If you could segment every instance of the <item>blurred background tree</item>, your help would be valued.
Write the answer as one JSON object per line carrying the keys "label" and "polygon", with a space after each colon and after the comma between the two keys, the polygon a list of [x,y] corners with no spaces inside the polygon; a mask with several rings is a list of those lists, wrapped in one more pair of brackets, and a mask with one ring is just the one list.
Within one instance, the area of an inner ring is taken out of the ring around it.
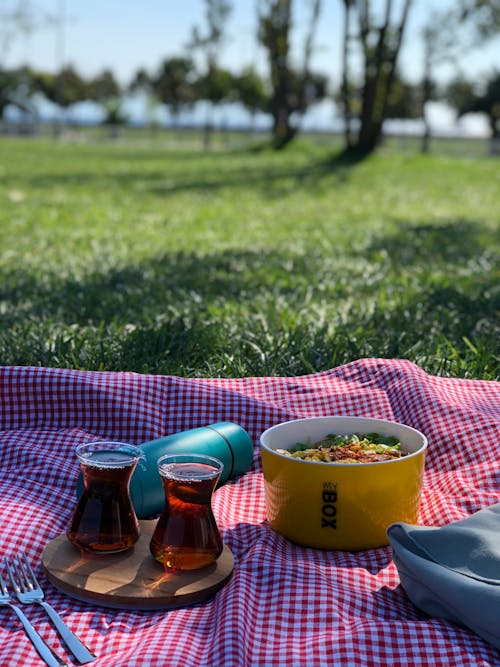
{"label": "blurred background tree", "polygon": [[465,52],[470,53],[499,35],[500,31],[500,0],[458,0],[449,10],[436,12],[431,15],[423,32],[424,50],[423,102],[425,127],[422,144],[423,153],[429,151],[430,127],[425,114],[425,106],[430,99],[441,99],[447,102],[456,112],[458,119],[469,113],[484,113],[487,117],[490,129],[490,154],[497,154],[500,112],[498,107],[500,95],[498,72],[484,77],[481,82],[471,83],[459,72],[451,82],[440,90],[431,75],[438,63],[448,60],[458,69],[461,55]]}
{"label": "blurred background tree", "polygon": [[272,134],[275,147],[279,149],[283,148],[292,140],[299,130],[299,122],[293,122],[294,115],[301,117],[311,105],[325,98],[327,90],[327,77],[311,71],[311,60],[314,50],[316,29],[320,17],[322,5],[321,0],[313,0],[304,42],[302,66],[293,66],[291,59],[291,37],[293,17],[292,10],[292,0],[260,0],[258,7],[258,38],[267,53],[271,91],[269,108],[272,118]]}
{"label": "blurred background tree", "polygon": [[123,90],[110,69],[105,69],[87,83],[88,99],[94,101],[101,106],[105,114],[102,124],[109,128],[109,136],[114,139],[118,138],[119,132],[119,128],[126,123],[127,117],[123,110],[121,98]]}
{"label": "blurred background tree", "polygon": [[13,42],[19,35],[28,36],[38,27],[43,20],[34,9],[29,0],[16,0],[16,2],[10,6],[0,6],[0,63],[5,61],[8,53]]}
{"label": "blurred background tree", "polygon": [[16,107],[19,110],[36,118],[37,114],[36,108],[32,101],[32,96],[36,89],[36,77],[34,72],[28,67],[24,67],[13,69],[4,69],[0,67],[0,122],[4,117],[5,111],[9,105]]}
{"label": "blurred background tree", "polygon": [[196,72],[192,58],[179,56],[165,59],[160,66],[159,70],[150,78],[150,86],[153,93],[166,107],[169,111],[175,124],[178,119],[180,114],[186,109],[191,107],[197,101],[195,84],[196,78]]}
{"label": "blurred background tree", "polygon": [[[363,153],[371,153],[381,141],[384,120],[388,117],[389,101],[392,95],[398,59],[411,6],[413,0],[405,0],[399,14],[395,12],[392,0],[386,0],[383,12],[375,11],[375,7],[381,4],[364,0],[354,1],[344,0],[344,55],[342,83],[344,122],[346,128],[346,149],[355,149]],[[350,74],[352,53],[350,47],[354,40],[361,52],[362,84],[360,90],[361,99],[356,136],[352,137],[352,102],[349,97],[353,88]]]}
{"label": "blurred background tree", "polygon": [[453,60],[456,41],[452,32],[441,27],[446,24],[447,17],[433,11],[422,31],[423,47],[423,75],[421,85],[421,106],[424,129],[421,145],[421,153],[429,153],[432,131],[427,109],[430,102],[439,100],[439,89],[434,74],[436,67],[441,63],[448,60]]}
{"label": "blurred background tree", "polygon": [[481,113],[486,115],[490,129],[490,155],[500,155],[500,70],[492,73],[489,77],[478,83],[474,83],[460,77],[450,83],[445,92],[448,103],[455,109],[458,119],[469,113]]}
{"label": "blurred background tree", "polygon": [[0,7],[0,121],[4,118],[6,109],[10,105],[33,118],[37,116],[36,108],[30,99],[36,90],[34,73],[31,67],[25,66],[10,68],[3,67],[13,41],[20,35],[25,36],[30,35],[39,24],[40,19],[28,0],[18,0],[11,7]]}
{"label": "blurred background tree", "polygon": [[193,27],[191,39],[187,47],[201,54],[203,61],[201,67],[202,71],[197,81],[196,87],[199,98],[208,102],[206,121],[204,127],[204,145],[207,150],[210,146],[213,127],[212,113],[213,108],[229,97],[231,90],[231,78],[228,72],[219,65],[220,53],[226,37],[225,33],[228,19],[232,10],[232,4],[227,0],[205,0],[206,33],[202,33],[197,25]]}
{"label": "blurred background tree", "polygon": [[459,25],[472,24],[473,31],[470,34],[470,43],[477,46],[485,39],[490,39],[498,35],[500,31],[500,0],[458,0],[452,11],[452,15],[455,23]]}
{"label": "blurred background tree", "polygon": [[206,121],[204,127],[204,146],[207,150],[210,147],[213,128],[213,122],[211,112],[219,105],[226,101],[230,101],[232,90],[233,92],[233,76],[229,71],[221,67],[216,63],[208,63],[208,69],[199,76],[195,83],[196,96],[198,100],[204,101],[208,103]]}
{"label": "blurred background tree", "polygon": [[91,94],[88,82],[84,80],[77,70],[68,64],[55,74],[47,72],[37,72],[35,76],[35,83],[37,90],[41,92],[47,100],[51,101],[63,110],[63,122],[67,122],[66,113],[71,106],[79,102],[87,100],[91,98]]}
{"label": "blurred background tree", "polygon": [[122,90],[113,73],[110,69],[104,69],[104,70],[88,82],[88,97],[100,104],[116,98],[120,97]]}
{"label": "blurred background tree", "polygon": [[256,70],[254,66],[248,66],[243,69],[241,73],[233,77],[233,92],[234,100],[241,103],[249,113],[250,117],[250,133],[253,133],[255,126],[255,117],[258,112],[269,112],[270,106],[270,98],[266,83]]}

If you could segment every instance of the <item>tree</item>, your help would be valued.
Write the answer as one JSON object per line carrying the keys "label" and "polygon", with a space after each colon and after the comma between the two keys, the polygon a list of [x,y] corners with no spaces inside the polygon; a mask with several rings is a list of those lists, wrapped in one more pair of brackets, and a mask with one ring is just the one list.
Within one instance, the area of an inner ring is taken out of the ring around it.
{"label": "tree", "polygon": [[89,98],[99,103],[105,102],[111,99],[115,99],[121,95],[121,88],[110,69],[105,69],[88,83],[88,94]]}
{"label": "tree", "polygon": [[303,62],[301,68],[294,67],[290,61],[292,21],[292,0],[261,0],[259,7],[259,22],[258,37],[267,52],[271,85],[270,111],[273,123],[272,127],[274,146],[279,149],[284,147],[295,137],[299,127],[291,121],[294,114],[303,115],[311,104],[326,96],[326,77],[311,72],[310,63],[314,46],[315,33],[322,6],[321,0],[313,0],[309,24],[306,31],[303,53]]}
{"label": "tree", "polygon": [[[197,26],[193,26],[191,42],[187,46],[201,53],[204,59],[203,71],[197,82],[197,89],[200,98],[209,101],[212,106],[219,104],[228,94],[231,88],[228,84],[227,72],[219,66],[220,50],[224,41],[226,24],[232,10],[232,4],[227,0],[205,0],[206,8],[205,14],[207,26],[206,34],[201,33]],[[204,135],[204,145],[207,150],[210,145],[212,130],[212,121],[208,115]]]}
{"label": "tree", "polygon": [[393,0],[386,0],[384,10],[380,17],[374,12],[375,3],[368,0],[344,0],[345,19],[344,24],[344,68],[343,79],[344,113],[348,112],[352,107],[348,99],[352,87],[349,71],[350,57],[348,46],[351,39],[352,22],[354,22],[361,50],[363,79],[358,133],[355,142],[350,137],[351,118],[348,114],[345,119],[346,128],[346,148],[353,147],[365,153],[373,151],[381,140],[384,121],[387,117],[388,107],[396,74],[397,63],[410,10],[413,0],[404,0],[399,16],[394,17]]}
{"label": "tree", "polygon": [[119,128],[127,123],[128,118],[122,107],[121,99],[116,98],[107,100],[102,104],[105,112],[105,118],[101,123],[109,128],[109,136],[113,139],[117,138],[119,133]]}
{"label": "tree", "polygon": [[441,13],[432,13],[422,32],[424,51],[424,59],[423,76],[421,85],[422,107],[422,116],[424,123],[424,132],[422,136],[421,153],[428,153],[430,149],[431,133],[431,128],[427,113],[428,102],[438,98],[438,87],[433,75],[436,67],[440,62],[454,59],[457,42],[454,32],[441,27],[448,24],[448,15]]}
{"label": "tree", "polygon": [[[259,28],[258,38],[267,50],[272,91],[270,106],[273,124],[272,129],[274,140],[277,147],[283,147],[293,138],[295,132],[290,119],[293,111],[290,93],[290,66],[289,62],[291,11],[292,0],[263,0],[260,5]],[[265,5],[264,11],[261,6]]]}
{"label": "tree", "polygon": [[426,105],[430,100],[438,98],[438,86],[433,77],[433,73],[439,63],[446,61],[457,63],[462,55],[483,45],[485,41],[490,40],[498,36],[500,31],[500,0],[458,0],[449,9],[431,13],[423,31],[424,59],[424,73],[422,83],[422,99],[424,126],[424,133],[422,139],[422,152],[429,152],[431,129],[426,114]]}
{"label": "tree", "polygon": [[420,86],[412,84],[407,81],[396,70],[387,103],[386,114],[386,119],[418,119],[422,117],[423,110],[422,107],[422,100]]}
{"label": "tree", "polygon": [[162,102],[158,96],[153,90],[153,84],[151,75],[144,69],[140,68],[134,75],[127,87],[127,90],[132,93],[143,93],[146,97],[146,104],[145,113],[146,111],[147,124],[153,134],[155,134],[161,123],[158,112]]}
{"label": "tree", "polygon": [[351,29],[351,12],[354,6],[354,0],[343,0],[344,8],[343,38],[342,61],[342,81],[340,93],[340,100],[344,116],[344,135],[345,145],[347,149],[351,149],[353,144],[351,123],[352,121],[352,95],[353,91],[351,83],[350,68],[350,47],[352,38]]}
{"label": "tree", "polygon": [[220,49],[225,37],[225,30],[226,24],[232,10],[232,4],[227,0],[205,0],[206,8],[205,15],[207,23],[207,31],[205,35],[201,34],[197,26],[193,26],[191,42],[187,45],[193,48],[202,50],[206,59],[207,69],[210,65],[214,66],[218,63]]}
{"label": "tree", "polygon": [[206,100],[215,106],[219,104],[223,101],[229,98],[234,87],[233,82],[234,78],[229,71],[215,64],[211,64],[206,72],[198,77],[195,84],[195,89],[197,94],[197,98],[201,100]]}
{"label": "tree", "polygon": [[233,93],[236,101],[238,101],[249,111],[252,121],[252,130],[254,125],[255,116],[258,111],[268,112],[270,102],[269,95],[266,89],[265,83],[261,76],[257,73],[254,67],[245,67],[241,73],[233,78]]}
{"label": "tree", "polygon": [[[420,86],[412,84],[407,81],[397,71],[395,71],[390,93],[388,97],[385,115],[385,119],[416,119],[422,117],[422,100]],[[348,113],[351,118],[359,115],[363,100],[362,96],[363,90],[362,86],[354,84],[348,92],[347,102],[349,105]],[[336,101],[343,101],[344,91],[343,86],[335,97]]]}
{"label": "tree", "polygon": [[473,44],[478,45],[485,39],[489,39],[498,35],[500,31],[500,0],[458,0],[457,4],[453,11],[456,18],[456,23],[461,24],[472,24],[473,30],[471,38]]}
{"label": "tree", "polygon": [[195,78],[195,71],[194,64],[191,58],[185,57],[172,57],[163,61],[157,73],[150,78],[150,85],[152,93],[167,107],[174,118],[176,118],[184,108],[191,106],[196,101]]}
{"label": "tree", "polygon": [[72,66],[68,66],[61,69],[56,75],[45,72],[41,72],[36,75],[37,87],[48,100],[53,102],[65,110],[75,103],[89,99],[91,94],[87,83]]}
{"label": "tree", "polygon": [[475,96],[474,84],[460,76],[449,83],[443,91],[443,97],[450,106],[457,111],[457,115],[461,114],[462,110],[470,106]]}
{"label": "tree", "polygon": [[110,129],[110,137],[116,138],[118,131],[118,127],[125,124],[127,116],[123,113],[121,95],[122,91],[111,70],[105,69],[88,83],[88,99],[93,100],[102,107],[105,113],[105,117],[103,121],[103,125],[107,125]]}
{"label": "tree", "polygon": [[152,84],[151,75],[143,68],[139,68],[133,76],[128,86],[128,90],[131,92],[136,92],[140,91],[151,92]]}
{"label": "tree", "polygon": [[496,71],[482,85],[477,86],[466,80],[459,78],[452,82],[448,87],[446,93],[447,100],[456,111],[459,118],[469,113],[482,113],[487,116],[491,134],[490,151],[491,155],[498,155],[500,151],[500,71]]}
{"label": "tree", "polygon": [[30,4],[29,0],[16,0],[9,9],[2,8],[0,15],[0,59],[4,59],[11,45],[18,33],[30,34],[40,24],[40,19],[36,14]]}
{"label": "tree", "polygon": [[[0,121],[4,116],[7,106],[11,105],[26,113],[37,114],[30,100],[30,96],[36,89],[33,71],[27,66],[11,69],[4,69],[0,64]],[[0,12],[0,63],[6,58],[12,43],[19,34],[29,35],[40,24],[40,18],[30,5],[29,0],[16,0],[8,6],[4,2]]]}
{"label": "tree", "polygon": [[34,90],[34,73],[27,66],[22,68],[10,70],[0,68],[0,120],[3,119],[6,108],[10,105],[15,107],[24,112],[34,114],[34,108],[30,101],[30,97]]}

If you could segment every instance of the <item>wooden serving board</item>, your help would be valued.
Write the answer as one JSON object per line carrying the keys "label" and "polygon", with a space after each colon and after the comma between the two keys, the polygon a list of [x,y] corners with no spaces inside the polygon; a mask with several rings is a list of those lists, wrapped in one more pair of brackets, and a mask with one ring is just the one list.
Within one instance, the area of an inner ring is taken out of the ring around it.
{"label": "wooden serving board", "polygon": [[42,563],[47,578],[60,590],[77,599],[112,608],[136,610],[168,609],[191,605],[205,601],[229,581],[234,567],[234,557],[226,545],[221,555],[213,565],[200,569],[173,573],[167,572],[163,566],[154,559],[149,550],[149,543],[157,521],[141,520],[141,536],[132,550],[115,554],[91,554],[78,550],[63,534],[49,542],[42,553]]}

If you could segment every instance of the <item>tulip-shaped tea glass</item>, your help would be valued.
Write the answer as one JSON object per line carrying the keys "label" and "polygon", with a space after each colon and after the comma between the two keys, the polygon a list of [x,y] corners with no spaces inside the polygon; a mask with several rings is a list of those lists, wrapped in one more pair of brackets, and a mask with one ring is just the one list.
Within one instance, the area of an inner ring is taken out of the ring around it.
{"label": "tulip-shaped tea glass", "polygon": [[128,444],[116,442],[92,442],[78,446],[76,452],[82,470],[84,487],[67,533],[68,539],[77,547],[84,550],[99,553],[113,553],[127,550],[137,542],[140,532],[139,523],[132,504],[129,491],[130,479],[142,454],[139,448]]}
{"label": "tulip-shaped tea glass", "polygon": [[224,548],[211,506],[211,497],[224,467],[221,461],[211,456],[194,454],[173,454],[160,457],[157,463],[165,494],[165,503],[150,542],[150,550],[156,560],[172,571],[179,570],[191,570],[205,567],[216,561]]}

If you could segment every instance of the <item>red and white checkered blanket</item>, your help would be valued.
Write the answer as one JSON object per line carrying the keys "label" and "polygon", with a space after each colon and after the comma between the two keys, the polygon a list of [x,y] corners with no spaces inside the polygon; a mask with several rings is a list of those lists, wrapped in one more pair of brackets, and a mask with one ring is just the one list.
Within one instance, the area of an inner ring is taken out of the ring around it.
{"label": "red and white checkered blanket", "polygon": [[[373,665],[500,666],[500,653],[473,633],[446,621],[428,617],[412,606],[400,584],[390,547],[357,552],[328,552],[296,546],[274,532],[267,524],[258,440],[263,430],[276,423],[296,418],[323,415],[357,415],[400,421],[423,431],[429,439],[420,523],[440,526],[500,501],[500,383],[431,377],[409,361],[365,359],[321,373],[291,378],[197,379],[112,372],[95,372],[25,367],[0,367],[0,491],[1,555],[8,555],[24,549],[45,587],[47,597],[71,627],[98,656],[96,666],[142,667],[155,665],[184,667]],[[249,432],[256,446],[251,471],[219,488],[214,497],[214,512],[224,540],[235,556],[235,570],[229,583],[203,605],[169,611],[135,612],[109,609],[70,599],[47,582],[40,569],[40,554],[48,542],[66,530],[75,502],[75,481],[79,470],[74,450],[79,443],[98,437],[139,443],[217,421],[235,421]],[[42,664],[13,613],[3,608],[0,626],[0,666]],[[72,664],[43,610],[29,608],[29,616],[49,644]]]}

